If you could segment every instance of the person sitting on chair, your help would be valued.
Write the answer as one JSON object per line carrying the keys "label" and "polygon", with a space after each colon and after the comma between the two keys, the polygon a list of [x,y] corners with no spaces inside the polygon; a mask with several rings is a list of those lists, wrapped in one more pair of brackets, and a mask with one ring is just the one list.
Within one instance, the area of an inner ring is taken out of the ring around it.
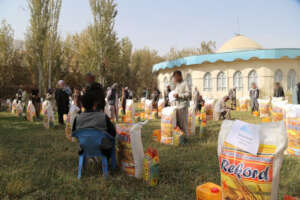
{"label": "person sitting on chair", "polygon": [[[81,129],[95,129],[102,132],[105,132],[115,138],[116,134],[116,130],[113,124],[110,120],[108,116],[103,112],[105,111],[98,111],[97,107],[99,106],[99,95],[95,97],[95,94],[91,92],[86,92],[82,97],[81,101],[83,108],[84,106],[85,112],[80,113],[74,120],[73,126],[72,128],[72,132],[74,132]],[[111,150],[113,146],[113,141],[107,138],[106,138],[102,140],[102,142],[101,147],[100,147],[103,154],[109,157]]]}
{"label": "person sitting on chair", "polygon": [[229,110],[226,106],[226,102],[230,99],[228,98],[230,97],[226,96],[218,100],[216,104],[215,103],[214,112],[215,120],[229,119],[231,118],[230,115],[230,108]]}

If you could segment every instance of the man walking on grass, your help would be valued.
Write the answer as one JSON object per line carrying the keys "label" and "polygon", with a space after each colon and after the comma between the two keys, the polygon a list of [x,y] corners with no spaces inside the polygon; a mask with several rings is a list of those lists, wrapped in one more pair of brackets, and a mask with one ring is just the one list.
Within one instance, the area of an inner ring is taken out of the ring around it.
{"label": "man walking on grass", "polygon": [[173,74],[173,79],[175,84],[174,97],[176,100],[175,104],[177,108],[176,115],[177,122],[177,126],[184,132],[185,138],[185,142],[188,131],[188,114],[189,100],[191,96],[190,91],[185,81],[183,80],[181,71],[175,71]]}

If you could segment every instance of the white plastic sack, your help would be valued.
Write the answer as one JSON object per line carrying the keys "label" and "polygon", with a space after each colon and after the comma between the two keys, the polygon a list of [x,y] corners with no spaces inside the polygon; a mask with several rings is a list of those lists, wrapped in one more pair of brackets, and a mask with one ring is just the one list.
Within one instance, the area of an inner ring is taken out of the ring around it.
{"label": "white plastic sack", "polygon": [[35,121],[36,113],[35,107],[34,106],[31,100],[30,102],[29,100],[27,108],[26,115],[27,120],[32,122]]}
{"label": "white plastic sack", "polygon": [[14,99],[12,103],[12,108],[11,112],[14,114],[16,113],[17,101],[17,99]]}
{"label": "white plastic sack", "polygon": [[50,101],[49,100],[45,100],[43,103],[42,107],[43,121],[44,126],[46,129],[50,129],[49,128],[54,126],[54,121],[55,121],[54,117],[54,113],[52,105]]}
{"label": "white plastic sack", "polygon": [[144,154],[143,145],[141,137],[141,130],[143,126],[147,123],[147,121],[143,123],[133,124],[120,124],[116,126],[117,134],[116,138],[117,142],[117,153],[118,161],[121,167],[121,170],[125,172],[128,176],[133,176],[139,179],[142,178],[143,168],[143,164]]}
{"label": "white plastic sack", "polygon": [[284,100],[286,101],[272,101],[272,119],[275,123],[276,122],[283,120],[285,113],[285,108],[288,103],[288,100]]}
{"label": "white plastic sack", "polygon": [[17,116],[21,117],[23,112],[23,106],[20,100],[16,106],[16,112]]}
{"label": "white plastic sack", "polygon": [[277,200],[277,195],[278,191],[280,170],[283,158],[283,154],[287,146],[287,138],[284,122],[262,124],[258,125],[260,128],[259,137],[260,135],[259,142],[260,144],[257,156],[241,150],[225,142],[233,126],[234,121],[224,121],[219,134],[218,145],[218,152],[221,175],[221,180],[223,191],[223,199],[244,199],[252,195],[251,199],[260,199]]}
{"label": "white plastic sack", "polygon": [[152,115],[152,104],[153,104],[152,100],[146,100],[145,103],[145,119],[151,119]]}
{"label": "white plastic sack", "polygon": [[248,111],[249,103],[250,101],[250,97],[242,97],[240,98],[239,99],[240,111]]}
{"label": "white plastic sack", "polygon": [[127,101],[126,99],[126,122],[129,123],[134,123],[135,118],[135,114],[134,101],[132,99],[128,99]]}

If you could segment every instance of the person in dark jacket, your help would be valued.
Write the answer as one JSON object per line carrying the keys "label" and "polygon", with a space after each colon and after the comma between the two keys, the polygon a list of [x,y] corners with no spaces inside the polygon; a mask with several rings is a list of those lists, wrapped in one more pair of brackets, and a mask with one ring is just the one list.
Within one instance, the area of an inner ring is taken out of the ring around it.
{"label": "person in dark jacket", "polygon": [[279,82],[278,82],[274,84],[274,97],[285,97],[285,95],[284,91]]}
{"label": "person in dark jacket", "polygon": [[257,87],[256,83],[252,83],[252,87],[249,92],[250,100],[251,110],[252,112],[257,111],[259,111],[259,107],[258,100],[260,92],[258,88]]}
{"label": "person in dark jacket", "polygon": [[39,121],[40,117],[41,103],[41,99],[39,94],[39,90],[36,88],[32,90],[31,99],[36,111],[36,117]]}
{"label": "person in dark jacket", "polygon": [[58,83],[58,87],[55,92],[55,96],[58,112],[58,120],[59,124],[63,125],[64,124],[64,120],[63,118],[64,114],[68,114],[69,110],[69,95],[65,92],[64,87],[64,81],[62,80],[61,79]]}
{"label": "person in dark jacket", "polygon": [[[91,129],[95,129],[99,131],[104,132],[110,135],[114,138],[115,138],[116,134],[116,130],[113,124],[107,115],[102,111],[97,111],[97,106],[99,106],[98,101],[99,103],[99,98],[103,98],[104,102],[105,100],[104,96],[96,95],[92,93],[88,92],[82,96],[82,105],[85,109],[85,112],[82,113],[74,119],[73,127],[72,128],[72,132],[75,132],[76,130],[89,128]],[[109,139],[105,138],[104,138],[99,148],[100,148],[103,154],[109,157],[113,146],[113,141]],[[79,153],[83,152],[82,151],[81,149]],[[100,105],[101,107],[104,105]]]}
{"label": "person in dark jacket", "polygon": [[105,97],[103,88],[101,84],[95,81],[95,76],[89,73],[86,75],[87,85],[87,86],[85,90],[85,93],[90,93],[94,95],[95,95],[97,106],[96,110],[99,111],[104,111],[105,105],[105,98],[102,98],[104,95]]}

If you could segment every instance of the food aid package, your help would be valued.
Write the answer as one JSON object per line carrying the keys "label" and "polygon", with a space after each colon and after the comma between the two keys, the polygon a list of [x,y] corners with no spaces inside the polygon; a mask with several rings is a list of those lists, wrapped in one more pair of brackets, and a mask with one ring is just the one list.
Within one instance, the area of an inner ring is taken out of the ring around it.
{"label": "food aid package", "polygon": [[155,129],[157,130],[153,130],[152,135],[152,137],[153,141],[158,142],[162,141],[161,140],[161,130],[159,129]]}
{"label": "food aid package", "polygon": [[279,184],[280,170],[283,159],[283,154],[287,146],[287,136],[283,121],[275,123],[260,124],[260,125],[249,124],[241,121],[231,121],[225,120],[221,127],[218,140],[218,149],[219,163],[221,175],[221,181],[223,192],[223,200],[251,199],[277,200],[277,196]]}
{"label": "food aid package", "polygon": [[126,122],[129,123],[134,123],[135,115],[134,101],[132,99],[128,99],[127,101],[126,99],[126,112],[125,114],[126,118]]}
{"label": "food aid package", "polygon": [[243,97],[239,99],[240,109],[240,111],[244,111],[242,112],[247,111],[248,111],[248,108],[250,100],[249,97]]}
{"label": "food aid package", "polygon": [[151,119],[152,117],[152,100],[146,100],[145,103],[145,119]]}
{"label": "food aid package", "polygon": [[205,133],[207,124],[206,113],[205,107],[203,107],[201,108],[200,117],[200,133],[201,135]]}
{"label": "food aid package", "polygon": [[164,108],[165,104],[165,100],[163,99],[159,99],[158,104],[158,116],[161,117],[161,113],[163,108]]}
{"label": "food aid package", "polygon": [[54,113],[52,105],[50,101],[49,100],[45,100],[43,103],[42,109],[43,119],[43,124],[46,129],[48,129],[54,127]]}
{"label": "food aid package", "polygon": [[272,102],[277,102],[284,101],[284,97],[272,97]]}
{"label": "food aid package", "polygon": [[19,101],[16,106],[16,115],[19,117],[21,117],[23,112],[23,106],[21,102],[22,101]]}
{"label": "food aid package", "polygon": [[173,130],[176,126],[176,107],[174,107],[170,106],[172,107],[167,107],[162,110],[161,125],[161,143],[168,144],[172,144],[173,142]]}
{"label": "food aid package", "polygon": [[29,100],[26,113],[26,118],[27,120],[32,122],[35,121],[36,113],[35,107],[34,106],[31,100],[30,102]]}
{"label": "food aid package", "polygon": [[286,110],[286,118],[285,116],[286,122],[286,126],[288,138],[288,143],[287,154],[298,157],[300,158],[300,105],[289,105],[287,109]]}
{"label": "food aid package", "polygon": [[142,100],[141,101],[139,107],[140,109],[144,109],[145,108],[145,104],[146,98],[144,97],[140,99]]}
{"label": "food aid package", "polygon": [[17,99],[14,99],[12,103],[12,107],[11,111],[14,115],[16,113],[17,101]]}
{"label": "food aid package", "polygon": [[188,136],[195,135],[196,127],[196,120],[195,111],[194,107],[189,107],[188,112]]}
{"label": "food aid package", "polygon": [[142,123],[132,124],[119,124],[116,126],[117,134],[116,138],[117,144],[117,152],[118,162],[120,167],[122,171],[124,171],[127,175],[136,177],[137,178],[142,178],[143,170],[144,153],[142,141],[141,136],[141,131],[142,127],[149,121],[146,121]]}
{"label": "food aid package", "polygon": [[67,116],[65,131],[65,135],[66,137],[69,141],[74,142],[75,140],[76,139],[72,137],[72,129],[74,122],[75,118],[79,115],[80,108],[73,104],[72,104],[70,108],[69,112]]}
{"label": "food aid package", "polygon": [[207,120],[213,120],[213,111],[214,107],[215,99],[206,99],[205,102],[205,107]]}
{"label": "food aid package", "polygon": [[7,99],[6,102],[7,108],[7,112],[11,112],[12,106],[11,100],[9,99]]}
{"label": "food aid package", "polygon": [[179,145],[183,144],[184,140],[184,133],[179,127],[175,127],[172,132],[172,143],[170,143],[174,146],[181,146]]}
{"label": "food aid package", "polygon": [[261,118],[268,118],[270,115],[270,100],[264,99],[258,99],[259,107],[259,114]]}
{"label": "food aid package", "polygon": [[277,122],[283,120],[284,116],[285,108],[288,103],[287,99],[286,101],[272,101],[272,118],[273,122]]}
{"label": "food aid package", "polygon": [[156,149],[148,148],[146,152],[144,157],[143,168],[143,180],[151,186],[154,186],[158,184],[159,176],[159,158],[158,153]]}

